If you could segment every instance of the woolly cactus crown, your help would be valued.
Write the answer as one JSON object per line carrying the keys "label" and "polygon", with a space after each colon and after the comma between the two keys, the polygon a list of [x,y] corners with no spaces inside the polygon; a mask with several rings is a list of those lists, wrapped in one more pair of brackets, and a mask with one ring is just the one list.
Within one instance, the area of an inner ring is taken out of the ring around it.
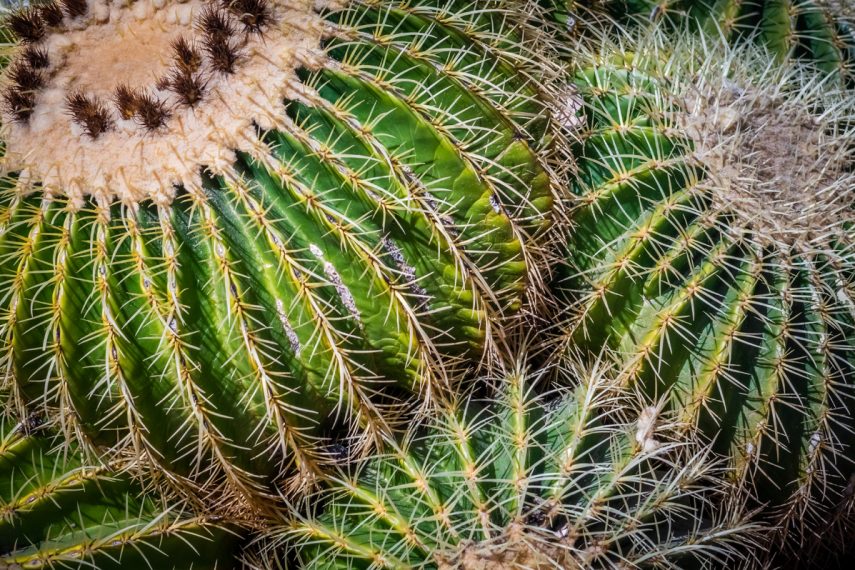
{"label": "woolly cactus crown", "polygon": [[625,377],[655,396],[667,396],[670,405],[732,458],[737,486],[772,507],[766,511],[798,525],[806,515],[851,522],[855,460],[852,424],[855,324],[855,225],[853,158],[855,100],[832,77],[796,63],[779,65],[760,47],[728,47],[717,37],[682,35],[670,40],[658,29],[645,36],[595,46],[580,57],[576,83],[584,106],[585,122],[579,133],[576,226],[568,246],[569,274],[559,287],[576,306],[567,339],[596,353],[609,344],[622,353]]}
{"label": "woolly cactus crown", "polygon": [[202,1],[137,0],[133,2],[70,0],[63,3],[40,5],[12,15],[9,26],[22,40],[6,75],[4,121],[5,169],[21,171],[23,178],[37,184],[44,193],[67,196],[80,207],[84,196],[93,196],[106,203],[117,201],[130,204],[149,199],[161,205],[173,201],[176,187],[200,188],[203,165],[214,174],[234,176],[235,150],[251,152],[260,144],[253,129],[283,127],[277,110],[284,99],[300,99],[303,90],[295,71],[299,67],[315,67],[322,54],[320,43],[325,28],[312,0],[246,0],[220,5]]}
{"label": "woolly cactus crown", "polygon": [[503,332],[537,284],[553,206],[554,127],[548,104],[556,68],[546,57],[552,40],[527,22],[535,3],[484,2],[477,11],[459,0],[313,2],[284,0],[90,2],[68,0],[27,8],[11,16],[7,25],[18,39],[3,75],[5,170],[0,197],[0,265],[2,366],[17,405],[62,415],[69,435],[109,454],[131,449],[182,484],[225,483],[247,495],[269,493],[272,479],[300,485],[315,478],[323,463],[384,438],[418,392],[425,402],[448,390],[463,370],[491,360]]}
{"label": "woolly cactus crown", "polygon": [[[802,250],[826,250],[831,242],[848,233],[854,220],[850,213],[855,203],[855,173],[853,169],[853,139],[855,128],[848,119],[855,108],[847,93],[837,90],[827,77],[795,66],[782,68],[762,57],[753,56],[750,49],[725,50],[722,54],[696,55],[688,48],[680,57],[705,59],[705,63],[694,70],[662,71],[671,102],[663,101],[675,134],[682,133],[694,147],[689,159],[701,167],[707,176],[699,185],[712,197],[712,212],[729,210],[735,215],[725,226],[735,239],[747,239],[766,246]],[[685,47],[676,44],[672,49],[680,53]]]}

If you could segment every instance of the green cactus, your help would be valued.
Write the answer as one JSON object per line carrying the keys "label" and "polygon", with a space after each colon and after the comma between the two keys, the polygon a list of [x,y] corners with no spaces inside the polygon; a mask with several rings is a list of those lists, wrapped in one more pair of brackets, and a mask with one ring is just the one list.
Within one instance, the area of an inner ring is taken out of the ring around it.
{"label": "green cactus", "polygon": [[580,59],[575,84],[583,101],[584,121],[578,132],[575,225],[567,250],[571,269],[556,288],[574,309],[566,340],[595,354],[608,345],[620,352],[625,380],[668,402],[684,421],[714,440],[714,449],[730,456],[737,486],[770,508],[764,511],[811,532],[837,521],[851,532],[855,502],[855,222],[855,177],[852,170],[855,99],[830,85],[831,79],[797,65],[779,66],[755,48],[727,48],[708,38],[667,39],[656,29],[650,35],[619,47],[605,41]]}
{"label": "green cactus", "polygon": [[635,399],[619,395],[603,369],[576,370],[584,379],[579,389],[535,396],[536,382],[519,368],[502,378],[500,393],[487,403],[469,398],[413,434],[406,445],[342,473],[306,514],[279,528],[270,530],[266,544],[271,568],[286,558],[282,552],[288,549],[301,568],[331,569],[358,568],[520,569],[575,568],[687,568],[739,562],[756,528],[741,523],[738,509],[716,511],[711,500],[719,496],[723,485],[715,478],[720,473],[705,452],[687,443],[669,440],[669,423],[651,407],[640,406]]}
{"label": "green cactus", "polygon": [[267,493],[269,479],[285,472],[295,486],[312,479],[328,457],[324,442],[330,434],[360,435],[358,444],[383,438],[416,392],[426,399],[441,396],[470,363],[485,359],[539,280],[537,262],[551,222],[553,150],[548,84],[554,71],[544,58],[550,40],[522,20],[523,2],[488,1],[471,11],[469,2],[450,0],[329,2],[264,0],[163,2],[140,0],[106,14],[103,1],[67,0],[14,15],[8,26],[19,35],[7,68],[4,119],[5,176],[0,194],[0,265],[2,368],[20,406],[64,412],[67,426],[85,443],[115,452],[129,447],[182,482],[224,481],[243,493]]}
{"label": "green cactus", "polygon": [[0,567],[16,569],[84,569],[153,568],[171,570],[225,570],[236,568],[238,537],[211,519],[183,511],[176,502],[168,503],[152,492],[145,495],[137,483],[119,470],[121,464],[89,465],[77,450],[64,447],[35,416],[18,423],[4,415],[0,419]]}
{"label": "green cactus", "polygon": [[690,24],[727,37],[755,37],[781,61],[799,57],[811,62],[824,72],[837,74],[851,82],[855,77],[855,12],[845,1],[833,0],[605,0],[612,14],[623,20],[628,16],[641,16],[653,21],[661,20],[678,25]]}

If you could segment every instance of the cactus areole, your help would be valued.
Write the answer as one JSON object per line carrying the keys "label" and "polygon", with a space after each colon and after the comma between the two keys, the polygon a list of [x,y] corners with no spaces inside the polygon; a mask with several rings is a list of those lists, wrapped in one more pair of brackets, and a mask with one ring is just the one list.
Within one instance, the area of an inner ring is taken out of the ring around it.
{"label": "cactus areole", "polygon": [[712,559],[737,565],[743,556],[739,545],[752,540],[755,529],[745,523],[740,509],[734,507],[724,518],[714,514],[713,501],[720,497],[722,471],[708,451],[697,452],[689,440],[671,441],[672,423],[653,408],[640,409],[634,396],[615,391],[608,371],[601,367],[583,368],[571,362],[565,371],[582,381],[578,389],[544,397],[534,396],[534,379],[520,368],[502,378],[502,390],[487,403],[470,400],[438,417],[391,454],[374,457],[337,476],[323,500],[305,516],[272,526],[261,541],[269,560],[280,560],[287,555],[280,546],[294,549],[295,567],[308,569],[357,568],[461,570],[671,568],[695,568]]}
{"label": "cactus areole", "polygon": [[577,306],[569,338],[597,352],[608,344],[624,355],[626,378],[659,398],[667,395],[670,404],[733,459],[735,480],[790,521],[809,514],[829,519],[850,517],[855,460],[852,419],[855,367],[855,176],[853,172],[853,98],[835,85],[833,77],[796,64],[781,66],[760,49],[725,47],[710,39],[667,40],[657,32],[609,61],[597,62],[593,54],[576,78],[587,121],[580,138],[577,227],[567,252],[573,273],[559,286]]}
{"label": "cactus areole", "polygon": [[[56,435],[35,415],[18,422],[0,412],[0,562],[0,567],[7,569],[84,569],[161,568],[169,570],[232,568],[239,548],[236,527],[218,523],[217,517],[197,515],[170,497],[144,491],[140,484],[122,471],[122,464],[90,465],[85,462],[78,448],[57,449]],[[0,404],[5,404],[5,394],[0,393]]]}
{"label": "cactus areole", "polygon": [[[62,414],[69,433],[103,451],[134,450],[181,482],[223,482],[252,496],[281,473],[303,474],[288,481],[306,481],[334,450],[357,450],[389,430],[412,394],[428,398],[443,390],[465,368],[491,355],[495,332],[516,314],[531,286],[552,204],[551,119],[548,110],[548,37],[514,16],[527,12],[504,2],[486,2],[475,12],[464,1],[318,2],[308,0],[60,1],[26,7],[6,18],[5,31],[14,40],[2,78],[3,177],[0,192],[1,366],[18,405]],[[341,434],[348,445],[328,446],[330,434]]]}
{"label": "cactus areole", "polygon": [[4,117],[7,169],[17,169],[48,193],[67,196],[81,207],[86,196],[132,204],[149,199],[158,204],[172,204],[178,187],[201,189],[201,165],[213,173],[234,178],[235,150],[251,152],[259,145],[254,125],[269,129],[281,126],[281,100],[300,99],[303,88],[294,70],[299,67],[316,68],[322,53],[320,46],[324,25],[310,0],[277,1],[241,0],[227,6],[196,0],[181,3],[162,0],[140,0],[131,3],[78,0],[80,14],[72,18],[66,6],[63,18],[52,27],[45,21],[44,10],[31,10],[15,17],[32,20],[32,34],[20,37],[21,46],[7,74]]}

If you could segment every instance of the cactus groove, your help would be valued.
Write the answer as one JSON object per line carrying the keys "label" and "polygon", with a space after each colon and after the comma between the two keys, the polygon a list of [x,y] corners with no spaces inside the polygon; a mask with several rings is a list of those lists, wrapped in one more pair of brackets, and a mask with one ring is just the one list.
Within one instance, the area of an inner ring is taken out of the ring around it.
{"label": "cactus groove", "polygon": [[855,12],[847,0],[612,0],[607,0],[614,14],[619,16],[636,15],[655,21],[660,20],[681,26],[687,23],[713,33],[720,33],[729,38],[750,37],[759,41],[781,62],[797,58],[810,62],[823,72],[838,75],[851,83],[855,78]]}
{"label": "cactus groove", "polygon": [[33,416],[19,423],[4,415],[0,419],[0,564],[3,568],[50,569],[84,569],[156,568],[167,570],[226,570],[235,566],[238,537],[205,517],[185,513],[177,503],[170,503],[153,493],[145,494],[137,483],[117,469],[122,465],[89,465],[77,450],[60,448],[56,437]]}
{"label": "cactus groove", "polygon": [[[70,431],[98,449],[132,449],[183,482],[223,482],[249,495],[264,492],[271,477],[299,472],[293,484],[309,481],[328,458],[324,442],[329,434],[360,435],[353,449],[388,432],[409,396],[416,392],[428,399],[447,390],[459,370],[490,355],[497,328],[509,323],[536,282],[541,243],[552,221],[551,121],[546,104],[551,67],[541,58],[549,39],[520,20],[516,3],[486,2],[474,11],[466,1],[440,0],[378,2],[357,0],[330,7],[293,15],[282,2],[261,3],[270,10],[249,24],[212,4],[196,0],[162,10],[198,8],[189,41],[162,40],[178,62],[151,86],[96,86],[116,99],[93,96],[92,105],[55,113],[40,93],[30,116],[5,109],[6,150],[49,144],[39,121],[52,116],[63,128],[54,131],[99,165],[25,163],[27,155],[8,156],[0,199],[0,266],[2,367],[18,401],[34,409],[68,412]],[[248,100],[242,86],[277,58],[263,50],[279,45],[293,69],[270,68],[288,85],[253,91]],[[180,145],[214,161],[186,166],[181,152],[163,155],[164,174],[145,177],[159,162],[130,163],[134,156]],[[210,119],[230,132],[209,132],[192,120],[225,101],[225,94],[237,98],[224,108],[250,109],[256,115]],[[321,30],[323,45],[290,52],[289,37],[304,30]],[[94,114],[110,119],[94,133],[85,120]],[[66,28],[46,25],[46,46]],[[37,39],[17,49],[40,48]],[[22,89],[13,84],[6,102]],[[150,118],[161,107],[170,113]]]}
{"label": "cactus groove", "polygon": [[269,532],[269,560],[281,560],[283,544],[292,548],[301,568],[423,568],[471,570],[486,568],[692,568],[739,562],[741,547],[751,543],[752,527],[741,523],[738,508],[717,519],[711,502],[720,492],[719,472],[704,453],[686,443],[670,441],[668,420],[630,398],[619,396],[604,370],[579,371],[584,382],[577,390],[536,396],[535,382],[519,369],[502,378],[500,393],[489,401],[463,400],[456,409],[439,416],[408,438],[408,444],[340,475],[308,514]]}
{"label": "cactus groove", "polygon": [[655,32],[622,47],[603,44],[581,60],[575,82],[584,103],[585,125],[579,130],[576,225],[568,245],[570,273],[557,287],[575,308],[567,340],[597,353],[608,344],[621,352],[626,380],[665,400],[684,420],[714,440],[715,449],[730,456],[737,486],[770,508],[764,510],[808,530],[813,522],[851,529],[855,467],[853,420],[855,414],[855,259],[852,157],[852,94],[833,88],[830,78],[797,65],[779,66],[753,47],[735,49],[696,39],[669,40]]}

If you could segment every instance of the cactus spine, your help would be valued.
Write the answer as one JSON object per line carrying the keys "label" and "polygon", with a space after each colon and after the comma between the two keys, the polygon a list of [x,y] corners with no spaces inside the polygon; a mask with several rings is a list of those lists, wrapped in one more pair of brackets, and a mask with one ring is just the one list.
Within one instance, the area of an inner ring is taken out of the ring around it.
{"label": "cactus spine", "polygon": [[833,88],[830,78],[796,65],[779,67],[754,48],[729,49],[708,38],[666,40],[658,30],[625,46],[603,45],[581,60],[575,82],[584,103],[585,122],[579,133],[576,225],[569,243],[570,275],[557,286],[576,308],[567,340],[597,352],[607,344],[620,351],[626,380],[669,402],[670,408],[713,440],[715,449],[730,456],[737,484],[784,521],[808,530],[821,518],[823,528],[835,519],[851,530],[855,468],[853,426],[855,387],[855,244],[853,240],[852,95]]}
{"label": "cactus spine", "polygon": [[[247,494],[267,493],[269,479],[287,471],[296,486],[312,478],[327,457],[324,439],[328,434],[361,434],[361,442],[381,439],[413,392],[429,399],[448,389],[459,367],[489,356],[497,324],[507,325],[536,281],[540,245],[551,222],[551,118],[545,104],[550,67],[540,56],[548,41],[516,17],[519,8],[502,2],[486,2],[476,12],[460,1],[318,3],[307,1],[131,3],[65,1],[53,21],[48,8],[31,9],[11,22],[20,42],[6,72],[4,130],[6,175],[0,195],[3,370],[20,406],[61,412],[79,440],[114,451],[131,448],[182,482],[222,481]],[[127,66],[110,68],[115,54],[128,52]],[[142,49],[160,51],[148,60],[133,59]]]}
{"label": "cactus spine", "polygon": [[78,450],[60,445],[56,436],[34,416],[19,422],[4,414],[0,419],[0,567],[35,569],[48,568],[79,569],[162,568],[166,570],[224,570],[235,567],[237,556],[237,536],[211,519],[184,511],[178,502],[170,502],[154,493],[144,493],[139,485],[121,470],[121,464],[93,465],[86,463]]}
{"label": "cactus spine", "polygon": [[643,16],[652,21],[665,21],[678,26],[688,24],[728,38],[748,37],[759,41],[781,62],[797,58],[810,62],[823,72],[839,76],[851,83],[855,78],[855,12],[846,1],[830,0],[607,0],[613,14],[624,20],[626,15]]}
{"label": "cactus spine", "polygon": [[618,396],[603,369],[586,371],[578,390],[535,396],[535,383],[520,368],[501,379],[501,392],[487,403],[468,398],[412,435],[408,443],[385,456],[374,458],[332,482],[332,489],[321,498],[323,506],[270,533],[271,560],[282,560],[280,545],[291,545],[302,568],[428,568],[472,570],[478,568],[688,568],[740,561],[739,546],[750,543],[752,527],[741,524],[736,509],[717,519],[709,501],[719,494],[717,472],[704,453],[686,443],[668,440],[669,424],[653,407],[639,408],[633,399]]}

